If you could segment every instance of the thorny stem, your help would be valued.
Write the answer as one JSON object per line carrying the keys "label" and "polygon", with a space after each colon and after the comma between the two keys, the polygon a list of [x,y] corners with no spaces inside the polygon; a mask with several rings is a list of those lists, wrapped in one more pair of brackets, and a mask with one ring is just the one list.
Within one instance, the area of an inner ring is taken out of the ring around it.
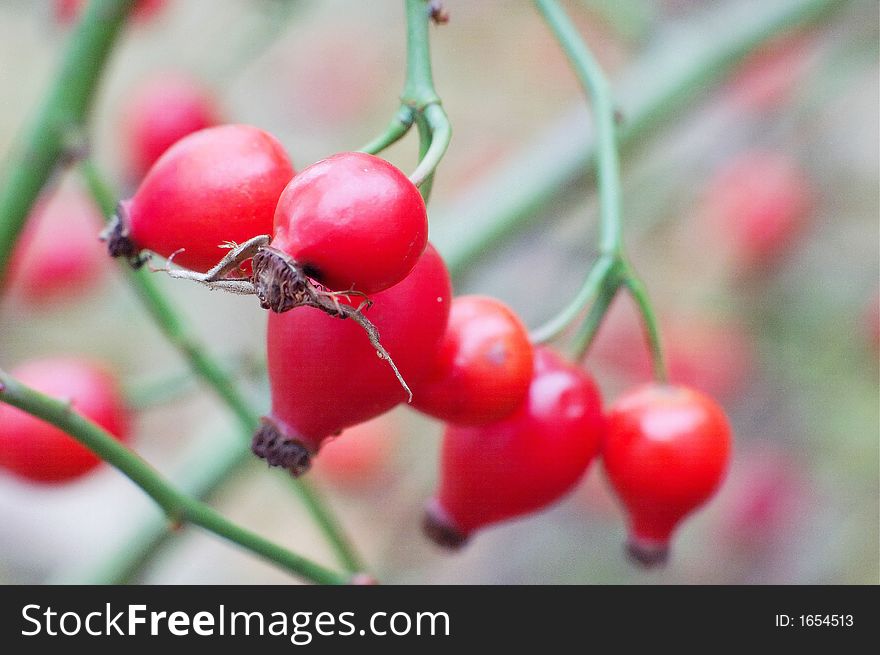
{"label": "thorny stem", "polygon": [[637,304],[650,341],[654,372],[657,380],[666,381],[666,373],[656,319],[643,284],[630,266],[626,264],[622,236],[620,185],[620,168],[615,118],[615,107],[609,85],[600,66],[571,21],[556,0],[535,0],[535,4],[562,47],[592,102],[596,137],[596,174],[600,204],[599,244],[600,258],[589,273],[581,294],[556,317],[549,322],[550,328],[539,328],[538,335],[557,334],[563,330],[585,310],[588,303],[598,295],[579,336],[575,352],[576,357],[581,358],[592,341],[618,289],[623,285],[634,294],[638,290]]}
{"label": "thorny stem", "polygon": [[346,584],[350,577],[330,570],[229,521],[211,507],[176,490],[147,463],[96,424],[74,411],[69,404],[45,395],[24,385],[0,370],[0,401],[18,408],[59,428],[95,453],[104,461],[116,468],[138,486],[161,507],[172,524],[189,523],[197,525],[250,551],[309,581],[321,584]]}
{"label": "thorny stem", "polygon": [[0,280],[2,280],[14,244],[38,195],[58,165],[72,149],[84,148],[84,123],[91,106],[103,69],[135,0],[96,0],[88,3],[83,16],[69,38],[67,49],[53,84],[46,96],[42,106],[36,113],[34,122],[18,151],[7,164],[4,183],[0,187]]}
{"label": "thorny stem", "polygon": [[[214,390],[235,415],[245,436],[243,445],[249,444],[250,436],[259,425],[260,416],[241,392],[228,372],[210,355],[160,289],[149,271],[144,269],[133,270],[126,262],[122,262],[122,267],[145,308],[168,339],[186,358],[196,374]],[[351,571],[363,571],[364,567],[338,521],[312,486],[303,480],[290,480],[293,487],[329,542],[339,560]],[[81,170],[94,198],[106,216],[112,216],[116,205],[116,197],[104,181],[94,164],[89,159],[81,162]],[[216,484],[221,484],[223,479],[218,477]]]}

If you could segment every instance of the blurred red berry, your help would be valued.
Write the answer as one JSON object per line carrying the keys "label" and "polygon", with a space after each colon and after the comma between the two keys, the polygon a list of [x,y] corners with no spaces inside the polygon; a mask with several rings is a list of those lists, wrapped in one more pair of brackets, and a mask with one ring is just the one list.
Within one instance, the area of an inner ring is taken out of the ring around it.
{"label": "blurred red berry", "polygon": [[79,297],[83,292],[96,285],[107,265],[106,255],[98,237],[103,225],[103,218],[99,209],[79,187],[62,186],[41,197],[34,207],[11,257],[7,282],[7,291],[27,303],[37,305],[66,298]]}
{"label": "blurred red berry", "polygon": [[734,102],[748,110],[757,113],[763,113],[778,109],[788,102],[794,94],[809,65],[809,37],[802,34],[794,36],[788,36],[771,41],[751,54],[740,66],[734,74],[729,83],[729,91]]}
{"label": "blurred red berry", "polygon": [[[698,389],[714,397],[731,397],[746,385],[755,367],[756,355],[752,339],[742,326],[730,319],[721,320],[707,316],[682,316],[662,321],[662,339],[670,382]],[[622,298],[615,301],[600,330],[590,352],[591,357],[630,385],[649,380],[652,374],[651,359],[639,317],[632,304]]]}
{"label": "blurred red berry", "polygon": [[[69,481],[82,476],[94,469],[101,462],[98,457],[63,431],[10,405],[0,404],[0,466],[26,479],[44,483]],[[72,409],[96,423],[122,442],[128,439],[129,417],[116,381],[102,366],[86,360],[60,357],[32,360],[10,371],[11,376],[43,393],[70,402]]]}
{"label": "blurred red berry", "polygon": [[399,435],[394,419],[386,414],[375,419],[347,428],[338,436],[327,440],[321,447],[319,456],[315,458],[313,468],[319,476],[341,487],[363,487],[378,481],[394,452],[395,444]]}
{"label": "blurred red berry", "polygon": [[762,268],[775,263],[790,251],[808,223],[814,204],[813,189],[809,180],[796,162],[782,152],[751,150],[742,153],[727,162],[714,176],[708,185],[705,201],[705,211],[721,242],[726,245],[738,267],[744,271]]}
{"label": "blurred red berry", "polygon": [[414,388],[414,408],[451,423],[466,425],[480,425],[494,422],[512,414],[525,400],[531,381],[533,369],[533,351],[526,328],[512,310],[498,300],[482,296],[462,296],[453,299],[447,331],[436,353],[433,369],[429,376]]}
{"label": "blurred red berry", "polygon": [[682,520],[710,498],[721,483],[729,464],[731,445],[731,430],[724,412],[714,400],[692,389],[679,386],[648,384],[622,395],[610,408],[603,452],[604,469],[613,488],[629,515],[629,553],[641,564],[650,566],[665,562],[673,533]]}
{"label": "blurred red berry", "polygon": [[157,159],[171,146],[184,137],[199,130],[213,126],[221,122],[219,111],[211,94],[196,81],[181,73],[163,73],[152,78],[139,87],[127,100],[122,114],[127,148],[128,167],[135,179],[142,177]]}
{"label": "blurred red berry", "polygon": [[604,425],[599,389],[587,374],[565,362],[548,348],[535,349],[534,372],[527,400],[513,415],[496,423],[479,427],[449,426],[444,435],[441,456],[439,489],[428,507],[424,525],[426,534],[439,545],[452,548],[461,547],[474,531],[491,524],[541,509],[556,501],[573,488],[598,453]]}
{"label": "blurred red berry", "polygon": [[754,552],[771,548],[787,535],[793,533],[800,523],[802,512],[812,502],[803,472],[798,466],[794,454],[779,450],[777,446],[763,446],[749,450],[734,466],[720,498],[721,532],[725,539],[738,550]]}

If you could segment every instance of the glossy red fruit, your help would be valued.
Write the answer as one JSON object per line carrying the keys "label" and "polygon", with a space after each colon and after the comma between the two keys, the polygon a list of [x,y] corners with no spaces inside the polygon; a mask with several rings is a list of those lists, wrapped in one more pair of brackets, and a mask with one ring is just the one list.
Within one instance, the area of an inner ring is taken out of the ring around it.
{"label": "glossy red fruit", "polygon": [[[78,19],[81,10],[84,4],[84,0],[55,0],[55,6],[54,8],[56,20],[62,24],[69,24]],[[167,4],[167,0],[137,0],[136,4],[132,12],[132,17],[137,20],[141,20],[145,21],[155,16]]]}
{"label": "glossy red fruit", "polygon": [[318,162],[305,169],[291,181],[279,199],[275,216],[272,246],[292,257],[308,275],[330,289],[344,291],[355,290],[368,295],[384,290],[401,281],[412,270],[425,248],[428,230],[425,205],[417,189],[401,171],[383,159],[365,153],[345,152]]}
{"label": "glossy red fruit", "polygon": [[557,500],[575,486],[599,450],[604,424],[598,388],[588,375],[567,363],[548,349],[542,347],[535,349],[534,372],[527,400],[512,416],[493,424],[477,427],[449,426],[444,436],[441,457],[439,491],[428,507],[425,522],[425,533],[439,545],[453,548],[461,546],[474,531],[490,524],[538,510]]}
{"label": "glossy red fruit", "polygon": [[512,310],[498,300],[482,296],[461,296],[453,300],[447,331],[436,353],[431,373],[414,388],[414,408],[451,423],[466,425],[479,425],[495,422],[513,413],[524,401],[531,383],[533,368],[533,351],[526,328]]}
{"label": "glossy red fruit", "polygon": [[[0,404],[0,466],[26,479],[38,482],[61,482],[73,480],[93,470],[100,462],[97,456],[59,429],[12,406]],[[129,418],[115,379],[99,365],[86,360],[71,358],[46,358],[28,362],[9,372],[11,376],[43,393],[70,401],[72,408],[93,421],[122,442],[128,438]]]}
{"label": "glossy red fruit", "polygon": [[329,439],[321,445],[320,454],[315,459],[313,469],[320,477],[340,487],[353,488],[361,488],[380,480],[387,465],[393,454],[398,435],[398,427],[390,416],[385,415],[346,429],[337,437]]}
{"label": "glossy red fruit", "polygon": [[85,291],[97,284],[107,266],[106,254],[97,237],[103,225],[103,218],[98,207],[77,187],[64,186],[41,198],[33,209],[11,258],[7,280],[9,293],[29,304],[38,305],[67,298],[78,297]]}
{"label": "glossy red fruit", "polygon": [[125,137],[128,147],[128,167],[134,177],[141,178],[152,165],[168,148],[187,135],[220,123],[220,114],[212,95],[196,81],[185,75],[177,73],[164,73],[148,80],[129,97],[123,110]]}
{"label": "glossy red fruit", "polygon": [[744,270],[764,267],[776,262],[790,250],[806,226],[814,203],[812,187],[806,176],[794,160],[782,153],[770,151],[752,150],[741,154],[724,165],[710,182],[705,203],[709,219],[727,245],[735,262]]}
{"label": "glossy red fruit", "polygon": [[213,266],[228,252],[223,246],[230,242],[241,243],[261,234],[271,234],[274,210],[282,191],[295,173],[281,144],[270,134],[249,125],[232,124],[210,128],[193,133],[179,141],[163,154],[150,170],[131,200],[120,203],[120,220],[128,238],[115,248],[112,236],[109,243],[111,254],[130,256],[144,248],[167,258],[176,252],[174,263],[194,271],[205,272]]}
{"label": "glossy red fruit", "polygon": [[745,457],[738,457],[738,462],[732,468],[724,490],[719,496],[718,526],[720,534],[732,549],[745,554],[767,553],[777,549],[781,541],[794,535],[803,527],[802,517],[818,500],[803,465],[799,464],[797,452],[787,452],[772,443],[764,443],[752,447]]}
{"label": "glossy red fruit", "polygon": [[[271,386],[272,410],[254,439],[253,452],[297,475],[307,470],[310,459],[327,437],[381,414],[408,398],[387,361],[380,358],[361,327],[352,320],[341,320],[311,307],[299,307],[284,313],[269,313],[267,339],[268,373]],[[374,304],[363,312],[379,331],[381,342],[408,383],[417,384],[429,370],[435,350],[446,329],[452,293],[448,271],[436,250],[429,244],[416,266],[404,281],[373,297]]]}
{"label": "glossy red fruit", "polygon": [[729,464],[731,445],[731,430],[724,412],[718,404],[706,395],[686,387],[649,384],[629,392],[617,400],[609,411],[607,433],[603,449],[604,466],[610,483],[629,514],[629,551],[635,560],[647,566],[665,562],[673,532],[682,520],[710,498],[721,483]]}

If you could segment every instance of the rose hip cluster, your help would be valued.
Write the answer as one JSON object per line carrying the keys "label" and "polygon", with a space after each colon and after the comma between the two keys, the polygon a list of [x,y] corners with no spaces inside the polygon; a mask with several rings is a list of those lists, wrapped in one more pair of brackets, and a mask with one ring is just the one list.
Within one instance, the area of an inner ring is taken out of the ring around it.
{"label": "rose hip cluster", "polygon": [[428,241],[426,207],[418,190],[405,175],[382,158],[350,151],[321,160],[296,174],[280,142],[261,130],[247,125],[223,125],[196,132],[177,142],[154,163],[132,198],[120,204],[117,219],[106,235],[110,252],[140,266],[152,251],[187,269],[167,272],[217,288],[257,295],[269,313],[267,343],[272,408],[253,437],[253,453],[297,476],[306,472],[326,441],[405,402],[445,423],[438,490],[426,509],[425,532],[439,544],[456,548],[482,527],[545,508],[572,489],[601,452],[609,480],[630,515],[630,552],[644,564],[662,561],[675,525],[711,496],[725,473],[729,457],[730,430],[722,410],[709,398],[688,388],[654,384],[629,392],[604,414],[599,389],[589,374],[544,346],[534,346],[520,319],[500,301],[483,296],[453,296],[450,276],[440,255]]}

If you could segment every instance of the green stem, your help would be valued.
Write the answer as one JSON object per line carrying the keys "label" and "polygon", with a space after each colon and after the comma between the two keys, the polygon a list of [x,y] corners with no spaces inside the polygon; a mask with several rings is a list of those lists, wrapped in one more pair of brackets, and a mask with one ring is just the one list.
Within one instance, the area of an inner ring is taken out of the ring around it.
{"label": "green stem", "polygon": [[613,256],[602,256],[591,268],[581,288],[569,304],[557,315],[530,333],[530,337],[533,342],[538,344],[552,341],[560,336],[596,297],[602,289],[608,286],[608,280],[615,277],[617,262]]}
{"label": "green stem", "polygon": [[620,171],[615,120],[615,107],[609,85],[600,67],[574,25],[555,0],[535,0],[535,4],[561,45],[592,103],[595,130],[596,174],[600,204],[600,252],[622,258],[622,234],[620,214]]}
{"label": "green stem", "polygon": [[591,346],[612,302],[616,296],[622,282],[619,277],[614,276],[601,288],[595,300],[591,306],[573,341],[572,347],[573,359],[578,362],[583,358]]}
{"label": "green stem", "polygon": [[[668,38],[660,40],[631,67],[615,88],[615,95],[624,111],[624,122],[617,130],[619,147],[626,149],[644,145],[650,133],[712,90],[750,52],[780,33],[814,23],[847,4],[847,0],[777,0],[754,7],[746,15],[739,9],[726,6],[711,10],[690,25],[684,25]],[[509,164],[487,178],[483,184],[464,194],[453,204],[443,208],[432,224],[432,241],[444,257],[450,270],[459,272],[537,217],[539,209],[562,190],[582,181],[589,173],[595,152],[590,134],[583,129],[582,113],[578,111],[566,117],[510,160]],[[724,25],[724,30],[706,30],[707,25]]]}
{"label": "green stem", "polygon": [[[432,145],[432,139],[431,130],[423,114],[419,113],[416,118],[419,140],[419,156],[420,164],[425,161],[425,157]],[[433,186],[434,176],[432,171],[426,178],[422,180],[418,186],[421,195],[426,204],[428,203]]]}
{"label": "green stem", "polygon": [[383,133],[359,149],[359,151],[377,154],[402,138],[414,123],[417,125],[420,141],[419,163],[409,179],[419,188],[426,203],[429,199],[435,169],[446,152],[451,139],[451,126],[434,87],[429,44],[429,31],[431,12],[429,0],[405,0],[407,35],[407,50],[405,83],[401,96],[401,105],[397,114]]}
{"label": "green stem", "polygon": [[406,106],[401,106],[396,114],[384,132],[357,150],[363,152],[375,155],[389,147],[405,136],[411,127],[414,121],[415,115],[412,109]]}
{"label": "green stem", "polygon": [[[124,539],[121,547],[114,548],[93,558],[93,563],[81,569],[71,570],[63,567],[47,584],[127,584],[132,582],[162,548],[176,534],[161,517],[151,517],[138,526],[133,534]],[[227,481],[253,459],[249,449],[245,448],[239,439],[223,441],[220,446],[213,442],[209,448],[200,448],[186,467],[185,475],[179,476],[178,488],[189,497],[209,502]]]}
{"label": "green stem", "polygon": [[46,96],[20,149],[8,162],[5,182],[0,189],[0,281],[2,279],[15,242],[37,197],[57,166],[71,150],[83,147],[83,126],[106,62],[121,31],[125,20],[136,0],[96,0],[90,2],[77,26],[69,38],[67,49],[52,87]]}
{"label": "green stem", "polygon": [[431,103],[439,103],[440,99],[434,88],[429,45],[430,8],[428,0],[405,0],[407,35],[406,75],[401,100],[403,104],[411,107],[419,112]]}
{"label": "green stem", "polygon": [[[260,415],[239,390],[230,374],[210,355],[160,289],[149,271],[144,268],[134,271],[123,261],[122,266],[145,308],[168,339],[188,360],[195,373],[215,391],[235,415],[247,440],[259,424]],[[305,481],[291,479],[291,484],[324,534],[340,561],[351,571],[358,572],[365,570],[348,538],[344,535],[341,526],[315,490]],[[93,196],[106,216],[111,216],[116,207],[116,196],[104,181],[93,162],[86,160],[81,165],[81,169]],[[222,485],[222,480],[218,479],[215,484]]]}
{"label": "green stem", "polygon": [[536,5],[562,47],[592,103],[596,138],[596,174],[600,207],[599,244],[601,256],[589,274],[582,290],[570,305],[544,327],[536,331],[540,336],[559,334],[585,310],[598,291],[598,295],[589,311],[574,345],[577,356],[581,358],[591,343],[621,283],[626,284],[634,296],[638,293],[638,307],[650,338],[651,351],[655,375],[658,380],[665,381],[667,376],[656,322],[646,290],[631,267],[625,264],[622,235],[620,166],[615,121],[615,108],[609,85],[601,68],[570,19],[555,0],[535,0]]}
{"label": "green stem", "polygon": [[[423,113],[423,120],[419,122],[420,134],[425,130],[429,138],[428,148],[421,154],[419,164],[410,176],[410,180],[418,187],[429,186],[433,179],[435,169],[445,154],[451,140],[451,126],[442,107],[438,104],[431,104],[426,107]],[[430,191],[423,193],[427,200]]]}
{"label": "green stem", "polygon": [[209,506],[178,491],[166,481],[145,461],[96,424],[75,412],[68,403],[52,398],[24,385],[0,370],[0,400],[20,409],[61,429],[129,478],[161,507],[172,524],[191,523],[223,537],[305,579],[320,584],[344,584],[349,581],[347,576],[330,570],[231,522]]}
{"label": "green stem", "polygon": [[635,301],[640,312],[652,361],[654,378],[663,384],[669,380],[663,355],[658,322],[652,307],[648,299],[647,291],[643,282],[630,269],[626,273],[624,284]]}

